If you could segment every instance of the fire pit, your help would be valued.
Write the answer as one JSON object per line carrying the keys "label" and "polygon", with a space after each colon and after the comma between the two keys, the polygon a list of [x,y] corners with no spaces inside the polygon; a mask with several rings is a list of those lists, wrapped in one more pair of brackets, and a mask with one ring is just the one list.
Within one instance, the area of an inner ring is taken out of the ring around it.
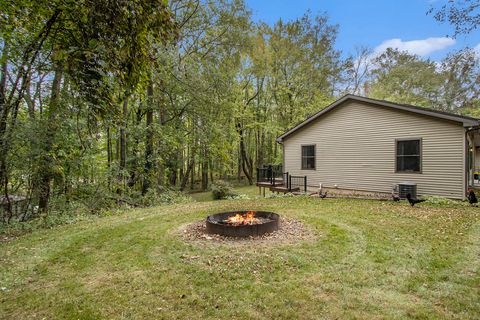
{"label": "fire pit", "polygon": [[236,237],[241,237],[258,236],[278,230],[279,226],[279,215],[271,212],[257,211],[234,211],[232,212],[227,212],[215,214],[207,217],[206,222],[206,229],[207,233]]}

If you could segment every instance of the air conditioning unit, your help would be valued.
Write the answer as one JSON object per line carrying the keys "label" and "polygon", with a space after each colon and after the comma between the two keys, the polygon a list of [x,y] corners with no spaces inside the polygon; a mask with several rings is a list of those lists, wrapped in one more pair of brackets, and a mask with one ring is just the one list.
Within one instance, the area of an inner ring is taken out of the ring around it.
{"label": "air conditioning unit", "polygon": [[407,194],[410,194],[413,199],[416,199],[417,197],[417,187],[416,183],[410,182],[402,182],[398,184],[398,196],[402,199],[406,199]]}

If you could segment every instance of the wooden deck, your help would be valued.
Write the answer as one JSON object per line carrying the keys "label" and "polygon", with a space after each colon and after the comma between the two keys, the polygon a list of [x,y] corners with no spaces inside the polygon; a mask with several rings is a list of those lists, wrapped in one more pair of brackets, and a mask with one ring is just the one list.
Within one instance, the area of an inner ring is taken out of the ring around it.
{"label": "wooden deck", "polygon": [[263,192],[264,197],[265,195],[265,190],[268,188],[271,192],[286,193],[297,193],[301,192],[299,187],[289,188],[288,187],[284,185],[283,181],[277,181],[274,186],[272,183],[266,182],[259,182],[256,184],[259,188],[259,194],[262,194],[262,190]]}
{"label": "wooden deck", "polygon": [[271,192],[286,193],[291,193],[302,194],[307,192],[307,176],[293,176],[286,172],[282,172],[277,166],[269,165],[262,168],[257,168],[257,182],[256,184],[259,189],[259,194],[263,194],[264,197],[267,187]]}
{"label": "wooden deck", "polygon": [[300,190],[300,188],[294,188],[288,189],[287,187],[283,186],[277,186],[273,187],[273,186],[268,189],[273,192],[279,192],[287,193],[291,192],[291,193],[295,192],[299,192]]}
{"label": "wooden deck", "polygon": [[[258,182],[255,184],[259,187],[266,187],[268,188],[273,186],[274,185],[268,182]],[[279,183],[278,186],[283,186],[283,182],[281,183]]]}

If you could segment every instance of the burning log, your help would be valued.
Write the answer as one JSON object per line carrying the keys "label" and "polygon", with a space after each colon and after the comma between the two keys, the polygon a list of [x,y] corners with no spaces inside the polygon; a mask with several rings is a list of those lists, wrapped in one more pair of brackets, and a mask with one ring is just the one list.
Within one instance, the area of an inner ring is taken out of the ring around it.
{"label": "burning log", "polygon": [[278,230],[279,226],[279,217],[276,213],[260,211],[243,211],[237,212],[228,212],[215,214],[207,217],[206,222],[206,228],[208,233],[213,234],[218,234],[228,236],[240,237],[257,236]]}
{"label": "burning log", "polygon": [[249,211],[243,214],[239,213],[238,213],[233,216],[228,217],[225,222],[229,224],[236,225],[245,225],[250,224],[248,225],[258,224],[262,221],[259,219],[255,217],[255,212],[253,211]]}

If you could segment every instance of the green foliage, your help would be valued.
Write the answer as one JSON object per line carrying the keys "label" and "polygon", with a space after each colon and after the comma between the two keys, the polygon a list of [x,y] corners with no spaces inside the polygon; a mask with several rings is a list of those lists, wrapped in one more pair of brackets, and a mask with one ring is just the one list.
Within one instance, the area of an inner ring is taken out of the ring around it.
{"label": "green foliage", "polygon": [[60,201],[60,205],[58,207],[58,211],[63,211],[68,209],[67,201],[75,203],[79,203],[87,212],[94,213],[99,213],[105,210],[113,208],[120,205],[124,205],[124,203],[119,203],[114,195],[106,189],[101,184],[97,185],[91,184],[84,184],[76,187],[74,192],[67,197],[61,197],[59,201],[58,197],[53,199],[54,203]]}
{"label": "green foliage", "polygon": [[248,200],[252,199],[249,195],[243,194],[235,194],[237,195],[233,195],[225,197],[225,200]]}
{"label": "green foliage", "polygon": [[468,48],[449,55],[439,63],[429,60],[425,60],[415,55],[389,48],[376,58],[370,74],[371,78],[367,84],[367,92],[370,97],[401,103],[421,106],[454,113],[475,114],[480,106],[478,95],[480,88],[478,77],[480,73],[480,65],[479,60],[474,50]]}
{"label": "green foliage", "polygon": [[231,184],[226,181],[222,180],[218,180],[216,181],[210,185],[210,189],[212,193],[215,200],[227,199],[229,197],[235,197],[239,195],[234,191],[234,190]]}
{"label": "green foliage", "polygon": [[433,13],[436,20],[443,23],[446,22],[450,23],[455,29],[453,36],[455,37],[461,34],[467,34],[473,32],[480,24],[480,0],[452,1],[442,0],[433,2],[432,3],[432,7],[428,12],[429,14]]}
{"label": "green foliage", "polygon": [[441,83],[441,78],[436,76],[436,64],[432,61],[425,61],[416,56],[403,52],[389,48],[383,54],[376,58],[376,67],[372,71],[374,79],[369,89],[369,95],[372,97],[402,103],[423,106],[431,106],[432,102],[431,97],[434,96]]}
{"label": "green foliage", "polygon": [[265,198],[290,198],[296,196],[292,193],[272,193],[270,194],[265,196]]}
{"label": "green foliage", "polygon": [[426,202],[433,205],[444,206],[456,206],[469,205],[468,202],[464,202],[456,200],[450,199],[444,197],[436,196],[430,196],[425,198],[427,200]]}
{"label": "green foliage", "polygon": [[70,206],[70,210],[67,210],[66,205],[59,211],[53,210],[49,215],[23,221],[20,221],[16,219],[12,219],[9,224],[0,223],[0,235],[7,238],[21,236],[36,231],[44,229],[48,229],[68,224],[73,224],[82,221],[86,221],[98,217],[98,215],[93,215],[86,211],[84,209],[80,204],[74,206]]}
{"label": "green foliage", "polygon": [[175,204],[179,204],[193,202],[192,198],[184,193],[176,190],[166,189],[158,191],[154,189],[150,189],[146,194],[142,196],[138,193],[136,198],[134,196],[134,200],[138,205],[146,207],[151,206],[170,205]]}

